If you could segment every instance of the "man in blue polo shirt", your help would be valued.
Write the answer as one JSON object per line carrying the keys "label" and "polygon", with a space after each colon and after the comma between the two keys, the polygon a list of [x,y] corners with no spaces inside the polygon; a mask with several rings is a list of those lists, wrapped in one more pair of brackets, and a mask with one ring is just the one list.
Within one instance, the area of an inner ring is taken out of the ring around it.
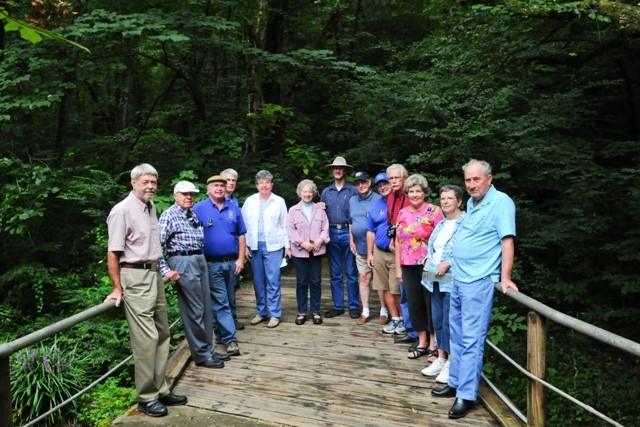
{"label": "man in blue polo shirt", "polygon": [[360,307],[357,269],[354,255],[351,253],[349,239],[349,201],[351,197],[357,195],[356,189],[346,181],[346,171],[351,168],[344,157],[338,156],[326,167],[330,167],[334,178],[334,183],[323,190],[321,194],[321,200],[324,204],[330,225],[330,241],[327,245],[327,249],[331,281],[331,289],[333,304],[333,308],[325,312],[325,317],[330,318],[344,314],[343,265],[346,270],[346,276],[349,314],[351,318],[356,319],[360,316]]}
{"label": "man in blue polo shirt", "polygon": [[226,348],[227,353],[231,356],[238,356],[240,352],[237,342],[235,324],[229,303],[228,287],[231,281],[241,272],[244,267],[245,250],[246,246],[245,239],[246,229],[239,206],[225,197],[226,180],[221,175],[214,175],[207,180],[207,190],[209,198],[196,204],[193,210],[204,227],[204,253],[208,264],[209,282],[213,307],[213,313],[221,339]]}
{"label": "man in blue polo shirt", "polygon": [[515,220],[515,205],[509,196],[495,189],[492,183],[491,166],[485,161],[473,159],[463,166],[466,190],[471,197],[467,204],[467,213],[454,236],[452,273],[454,280],[454,287],[450,297],[450,337],[451,359],[449,380],[447,386],[432,390],[432,395],[439,397],[457,397],[449,412],[449,418],[460,418],[465,416],[474,405],[477,397],[483,358],[484,344],[490,322],[495,284],[499,282],[504,293],[509,289],[519,290],[511,278],[514,260],[516,227]]}

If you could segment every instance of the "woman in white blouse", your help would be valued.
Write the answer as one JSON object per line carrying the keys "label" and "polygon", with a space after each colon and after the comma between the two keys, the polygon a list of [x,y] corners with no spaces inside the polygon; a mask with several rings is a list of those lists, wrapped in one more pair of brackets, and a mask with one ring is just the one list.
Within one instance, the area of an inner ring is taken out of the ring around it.
{"label": "woman in white blouse", "polygon": [[256,302],[256,316],[250,321],[250,325],[256,325],[270,318],[267,327],[274,328],[279,325],[282,312],[280,269],[284,255],[290,258],[290,252],[286,229],[287,209],[283,198],[272,193],[273,183],[273,176],[269,171],[261,170],[254,176],[258,193],[248,197],[242,208],[242,213],[247,229],[246,240],[248,248],[246,252],[251,264]]}

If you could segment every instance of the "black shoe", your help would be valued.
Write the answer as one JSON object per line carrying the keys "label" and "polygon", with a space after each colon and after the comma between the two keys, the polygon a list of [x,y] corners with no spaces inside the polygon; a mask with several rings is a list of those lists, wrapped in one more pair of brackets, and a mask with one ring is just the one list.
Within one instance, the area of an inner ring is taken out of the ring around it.
{"label": "black shoe", "polygon": [[228,353],[224,353],[214,352],[215,358],[222,361],[226,361],[230,360],[230,356]]}
{"label": "black shoe", "polygon": [[159,397],[159,401],[166,406],[176,406],[185,405],[187,402],[187,397],[183,395],[179,395],[171,393],[167,394],[169,395],[161,396]]}
{"label": "black shoe", "polygon": [[196,363],[197,366],[216,369],[219,369],[224,367],[224,362],[216,357],[215,356],[202,362],[200,362]]}
{"label": "black shoe", "polygon": [[412,344],[417,342],[417,339],[409,336],[410,335],[398,335],[394,336],[394,344]]}
{"label": "black shoe", "polygon": [[344,310],[343,309],[339,309],[333,308],[332,309],[325,312],[325,317],[327,318],[331,318],[344,314]]}
{"label": "black shoe", "polygon": [[476,402],[459,398],[457,397],[448,413],[449,418],[455,419],[456,418],[461,418],[467,415],[467,414],[474,406]]}
{"label": "black shoe", "polygon": [[142,403],[138,403],[138,411],[152,417],[159,417],[166,416],[168,412],[166,406],[158,400],[153,400],[153,401]]}
{"label": "black shoe", "polygon": [[357,319],[360,317],[360,313],[361,314],[359,309],[350,309],[349,311],[349,315],[351,319]]}
{"label": "black shoe", "polygon": [[245,329],[245,325],[241,322],[237,320],[235,320],[235,326],[236,330],[243,330]]}
{"label": "black shoe", "polygon": [[456,395],[456,388],[451,387],[447,385],[439,388],[435,388],[431,390],[431,395],[435,397],[444,397],[442,398],[455,397]]}

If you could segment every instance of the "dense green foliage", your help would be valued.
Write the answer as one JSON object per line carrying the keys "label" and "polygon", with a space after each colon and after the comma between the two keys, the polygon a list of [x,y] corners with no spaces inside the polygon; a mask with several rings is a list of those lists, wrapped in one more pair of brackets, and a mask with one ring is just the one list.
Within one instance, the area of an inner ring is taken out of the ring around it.
{"label": "dense green foliage", "polygon": [[[239,194],[253,192],[252,175],[260,168],[270,169],[276,177],[275,191],[293,203],[297,180],[309,176],[322,186],[330,180],[323,166],[339,153],[360,168],[374,172],[397,160],[426,175],[434,189],[445,183],[461,184],[461,165],[471,157],[486,159],[494,165],[494,183],[516,200],[518,217],[517,280],[524,292],[557,309],[639,342],[640,282],[637,271],[640,243],[640,43],[637,23],[640,8],[633,2],[531,0],[483,3],[475,1],[313,1],[140,0],[135,1],[95,0],[3,5],[12,16],[56,32],[89,48],[91,53],[49,40],[33,45],[8,31],[0,36],[0,264],[0,334],[8,340],[100,301],[110,288],[105,266],[105,219],[110,207],[127,193],[127,170],[145,160],[160,170],[161,207],[169,205],[171,183],[183,176],[199,182],[228,166],[240,171]],[[640,412],[624,405],[640,398],[638,361],[573,336],[568,331],[550,328],[549,380],[626,424],[634,424]],[[91,352],[89,372],[99,372],[126,354],[126,325],[118,314],[107,322],[91,322],[75,328],[65,340],[70,349],[77,342]],[[525,360],[522,309],[500,298],[492,337],[520,360]],[[487,369],[524,409],[525,381],[495,359]],[[566,401],[549,398],[549,425],[580,425],[596,423],[582,411],[566,411]],[[126,371],[119,386],[131,385]]]}

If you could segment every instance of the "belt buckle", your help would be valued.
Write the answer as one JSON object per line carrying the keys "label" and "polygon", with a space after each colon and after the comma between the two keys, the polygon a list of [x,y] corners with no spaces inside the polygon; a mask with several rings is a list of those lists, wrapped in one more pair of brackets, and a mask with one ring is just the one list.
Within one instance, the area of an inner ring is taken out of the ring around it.
{"label": "belt buckle", "polygon": [[343,228],[343,224],[337,224],[335,225],[336,229],[341,230]]}
{"label": "belt buckle", "polygon": [[159,263],[157,262],[153,262],[149,263],[144,263],[143,266],[146,269],[153,271],[159,271]]}

